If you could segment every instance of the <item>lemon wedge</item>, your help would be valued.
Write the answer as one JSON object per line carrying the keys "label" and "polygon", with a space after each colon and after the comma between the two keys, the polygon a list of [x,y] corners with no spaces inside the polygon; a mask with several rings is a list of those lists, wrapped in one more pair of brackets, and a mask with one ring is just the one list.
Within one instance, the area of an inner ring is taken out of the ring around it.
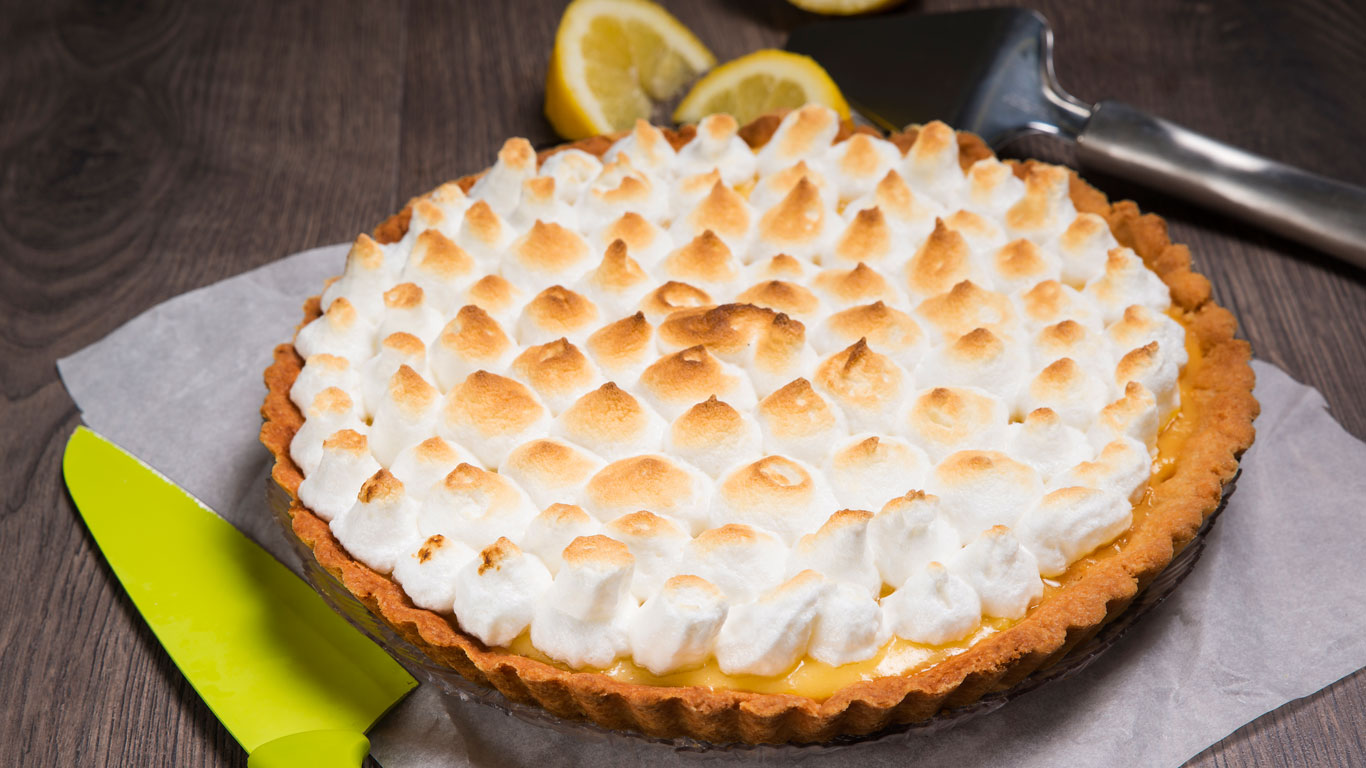
{"label": "lemon wedge", "polygon": [[788,0],[790,4],[807,11],[828,15],[854,15],[884,10],[900,4],[905,0]]}
{"label": "lemon wedge", "polygon": [[547,77],[544,111],[556,132],[566,139],[576,139],[630,128],[638,118],[649,118],[654,102],[672,98],[685,84],[715,64],[715,57],[685,26],[663,8],[648,0],[575,0],[566,8],[559,25]]}
{"label": "lemon wedge", "polygon": [[849,118],[849,108],[838,88],[822,67],[809,57],[775,49],[765,49],[736,59],[716,68],[695,84],[672,115],[676,122],[694,122],[709,114],[720,112],[729,113],[742,124],[776,109],[800,107],[808,103],[820,103],[832,108],[843,118]]}

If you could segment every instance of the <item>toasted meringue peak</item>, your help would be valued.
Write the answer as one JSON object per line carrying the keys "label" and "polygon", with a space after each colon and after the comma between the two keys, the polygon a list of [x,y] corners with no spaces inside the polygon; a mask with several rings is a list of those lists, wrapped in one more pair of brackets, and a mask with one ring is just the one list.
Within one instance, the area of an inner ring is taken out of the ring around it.
{"label": "toasted meringue peak", "polygon": [[554,153],[541,164],[540,173],[555,180],[556,197],[568,203],[576,203],[590,184],[602,171],[602,163],[593,155],[578,149],[566,149]]}
{"label": "toasted meringue peak", "polygon": [[1094,213],[1079,213],[1059,236],[1055,245],[1061,260],[1060,279],[1068,285],[1079,287],[1096,279],[1104,273],[1108,252],[1118,246],[1106,220]]}
{"label": "toasted meringue peak", "polygon": [[756,242],[751,250],[751,260],[784,253],[813,262],[825,251],[836,230],[828,222],[834,215],[828,212],[817,188],[809,179],[803,177],[780,202],[767,210],[760,218]]}
{"label": "toasted meringue peak", "polygon": [[810,271],[807,264],[789,255],[780,253],[767,259],[756,262],[750,266],[750,280],[781,280],[796,281],[805,278]]}
{"label": "toasted meringue peak", "polygon": [[1014,176],[1012,168],[995,157],[988,157],[973,164],[967,171],[967,179],[968,183],[964,202],[967,207],[977,212],[998,218],[1021,198],[1025,190],[1025,183]]}
{"label": "toasted meringue peak", "polygon": [[1021,515],[1042,497],[1044,486],[1037,470],[998,451],[965,450],[952,454],[936,467],[929,482],[940,499],[941,509],[946,519],[956,528],[963,543],[971,541],[982,531],[997,525],[1014,525]]}
{"label": "toasted meringue peak", "polygon": [[855,133],[845,140],[833,146],[829,160],[831,175],[839,187],[839,197],[843,200],[851,200],[870,193],[881,180],[901,162],[901,153],[891,142],[862,133]]}
{"label": "toasted meringue peak", "polygon": [[663,437],[665,452],[678,456],[715,478],[737,464],[754,460],[762,454],[762,432],[752,416],[740,412],[713,396],[690,408],[675,420]]}
{"label": "toasted meringue peak", "polygon": [[427,302],[422,288],[414,283],[399,283],[384,294],[385,310],[376,334],[378,338],[385,339],[396,333],[412,334],[425,344],[434,341],[443,324],[441,313]]}
{"label": "toasted meringue peak", "polygon": [[965,176],[959,164],[957,138],[953,129],[937,119],[921,127],[913,144],[905,156],[905,167],[908,181],[916,190],[927,192],[929,196],[943,204],[950,205],[956,202],[965,183]]}
{"label": "toasted meringue peak", "polygon": [[959,210],[943,219],[945,226],[961,235],[971,249],[977,252],[987,252],[995,250],[1006,243],[1006,235],[999,227],[988,219],[967,210]]}
{"label": "toasted meringue peak", "polygon": [[688,209],[694,206],[711,192],[717,184],[724,186],[719,168],[713,168],[707,171],[681,177],[675,184],[675,209]]}
{"label": "toasted meringue peak", "polygon": [[728,605],[723,593],[708,581],[694,575],[679,575],[666,580],[662,587],[644,602],[631,623],[629,637],[633,661],[658,676],[699,666],[711,655],[715,640],[728,613]]}
{"label": "toasted meringue peak", "polygon": [[361,412],[349,395],[338,387],[327,387],[317,394],[305,414],[305,420],[291,440],[290,449],[291,458],[303,471],[306,476],[315,472],[322,457],[324,440],[339,430],[349,429],[362,433],[368,431],[361,419]]}
{"label": "toasted meringue peak", "polygon": [[415,502],[405,494],[402,483],[385,469],[380,469],[363,483],[353,504],[346,512],[334,518],[329,525],[333,533],[348,552],[376,572],[387,574],[417,536],[416,519],[417,507]]}
{"label": "toasted meringue peak", "polygon": [[878,183],[871,193],[849,203],[845,210],[846,217],[871,208],[877,207],[902,241],[909,244],[920,242],[933,229],[937,216],[942,210],[941,206],[931,200],[917,197],[896,170],[890,170]]}
{"label": "toasted meringue peak", "polygon": [[524,298],[522,292],[498,274],[488,274],[471,284],[464,295],[463,306],[477,306],[504,327],[510,327],[516,319]]}
{"label": "toasted meringue peak", "polygon": [[1121,319],[1129,306],[1140,305],[1160,312],[1171,305],[1170,293],[1165,283],[1153,272],[1146,267],[1140,257],[1129,248],[1113,248],[1108,254],[1103,275],[1087,284],[1084,293],[1095,301],[1102,313],[1102,319],[1107,323],[1113,323]]}
{"label": "toasted meringue peak", "polygon": [[1137,503],[1142,497],[1151,473],[1151,460],[1146,446],[1129,437],[1120,437],[1104,445],[1094,461],[1083,462],[1053,478],[1050,485],[1055,488],[1081,486],[1116,492],[1133,503]]}
{"label": "toasted meringue peak", "polygon": [[1089,372],[1070,358],[1064,357],[1051,363],[1036,375],[1021,393],[1020,405],[1026,412],[1043,407],[1051,409],[1068,425],[1081,429],[1087,428],[1111,397],[1111,389],[1108,383],[1095,374]]}
{"label": "toasted meringue peak", "polygon": [[686,309],[675,312],[659,326],[658,336],[661,349],[670,353],[704,344],[709,352],[728,362],[742,362],[745,353],[765,327],[772,323],[777,314],[771,310],[748,304],[728,304],[720,306]]}
{"label": "toasted meringue peak", "polygon": [[828,358],[817,367],[813,379],[816,388],[831,399],[845,414],[849,427],[854,431],[870,431],[886,428],[887,424],[894,422],[902,401],[911,386],[910,376],[890,358],[875,351],[862,338],[848,348]]}
{"label": "toasted meringue peak", "polygon": [[1172,360],[1177,367],[1184,366],[1188,357],[1185,347],[1186,333],[1182,325],[1158,310],[1140,305],[1133,305],[1125,309],[1121,318],[1106,328],[1106,335],[1116,350],[1126,352],[1154,342],[1158,343],[1162,355]]}
{"label": "toasted meringue peak", "polygon": [[683,242],[696,237],[705,231],[711,231],[737,253],[744,254],[747,250],[754,219],[754,215],[749,205],[741,195],[718,179],[688,212],[674,222],[671,231],[676,241]]}
{"label": "toasted meringue peak", "polygon": [[563,337],[575,342],[581,342],[596,328],[600,315],[596,306],[583,296],[560,285],[554,285],[541,291],[523,309],[517,323],[517,338],[522,345],[542,344]]}
{"label": "toasted meringue peak", "polygon": [[552,574],[557,573],[564,563],[562,552],[571,542],[580,537],[592,536],[601,532],[601,525],[599,521],[586,513],[581,507],[571,504],[555,503],[548,506],[529,522],[522,541],[523,548],[540,559]]}
{"label": "toasted meringue peak", "polygon": [[460,628],[490,646],[502,646],[510,642],[530,625],[537,604],[552,585],[552,577],[537,557],[523,552],[510,540],[501,538],[481,551],[458,572],[455,582],[453,607]]}
{"label": "toasted meringue peak", "polygon": [[703,578],[723,592],[732,605],[750,602],[782,581],[788,551],[787,546],[771,535],[744,524],[728,524],[703,531],[685,546],[680,571]]}
{"label": "toasted meringue peak", "polygon": [[880,301],[888,303],[900,303],[899,296],[888,281],[879,272],[860,262],[851,268],[835,268],[825,270],[816,275],[812,281],[812,287],[829,307],[837,311],[851,307]]}
{"label": "toasted meringue peak", "polygon": [[900,585],[917,573],[924,564],[931,561],[943,562],[957,553],[960,547],[958,533],[942,514],[938,497],[919,490],[912,490],[885,503],[869,523],[869,539],[871,554],[885,584]]}
{"label": "toasted meringue peak", "polygon": [[742,409],[750,409],[756,404],[756,398],[752,387],[742,371],[712,355],[705,346],[697,345],[659,359],[641,374],[637,391],[667,419],[676,418],[695,403],[701,402],[714,395]]}
{"label": "toasted meringue peak", "polygon": [[808,569],[820,573],[833,582],[844,582],[859,587],[870,597],[876,598],[879,594],[882,580],[869,551],[867,535],[869,523],[873,516],[869,511],[846,509],[834,513],[814,532],[801,536],[792,551],[788,563],[788,573],[795,574]]}
{"label": "toasted meringue peak", "polygon": [[376,459],[383,465],[389,465],[403,448],[432,434],[440,404],[440,392],[408,365],[401,365],[390,379],[387,390],[378,402],[370,432],[370,448]]}
{"label": "toasted meringue peak", "polygon": [[1094,302],[1075,289],[1055,280],[1043,280],[1017,297],[1023,324],[1035,329],[1067,320],[1072,320],[1094,330],[1102,328],[1100,314]]}
{"label": "toasted meringue peak", "polygon": [[1099,547],[1111,541],[1130,527],[1132,520],[1132,505],[1121,495],[1115,492],[1081,487],[1066,487],[1049,493],[1021,519],[1016,529],[1020,541],[1037,559],[1040,574],[1046,577],[1059,576],[1073,562]]}
{"label": "toasted meringue peak", "polygon": [[858,211],[835,242],[832,252],[837,261],[850,264],[857,263],[883,264],[898,261],[898,253],[903,246],[900,238],[895,238],[892,230],[880,208],[872,207]]}
{"label": "toasted meringue peak", "polygon": [[929,459],[923,450],[900,438],[876,435],[865,432],[853,436],[835,448],[826,464],[826,475],[839,503],[849,508],[869,510],[880,510],[888,501],[922,485],[930,467]]}
{"label": "toasted meringue peak", "polygon": [[477,275],[475,261],[471,256],[438,230],[426,230],[417,236],[400,279],[419,285],[426,295],[429,304],[442,313],[447,315],[459,307],[465,291]]}
{"label": "toasted meringue peak", "polygon": [[553,223],[572,229],[578,229],[578,210],[563,200],[557,193],[555,178],[547,176],[536,176],[523,181],[519,204],[508,217],[509,222],[520,231],[531,228],[535,222]]}
{"label": "toasted meringue peak", "polygon": [[577,287],[608,317],[620,317],[634,312],[641,299],[654,287],[654,283],[640,265],[629,254],[625,241],[616,238],[607,248],[599,265],[584,276]]}
{"label": "toasted meringue peak", "polygon": [[891,635],[882,620],[882,611],[877,599],[849,582],[837,581],[828,585],[818,600],[817,613],[807,651],[808,655],[820,662],[836,666],[872,658]]}
{"label": "toasted meringue peak", "polygon": [[698,123],[696,136],[678,152],[678,166],[680,173],[695,173],[710,169],[717,169],[726,183],[732,185],[748,182],[753,179],[757,166],[757,159],[751,149],[737,134],[738,126],[734,118],[726,114],[713,114]]}
{"label": "toasted meringue peak", "polygon": [[1057,256],[1041,248],[1030,239],[1018,238],[1000,247],[995,253],[992,260],[992,279],[995,289],[1008,293],[1027,288],[1058,273],[1058,260]]}
{"label": "toasted meringue peak", "polygon": [[545,344],[527,347],[512,363],[510,370],[517,378],[531,386],[553,415],[568,407],[584,393],[596,388],[602,383],[603,379],[596,366],[573,344],[563,337]]}
{"label": "toasted meringue peak", "polygon": [[772,318],[771,322],[761,328],[753,346],[752,354],[747,361],[748,373],[757,395],[766,396],[810,369],[815,364],[816,354],[805,342],[805,328],[802,323],[780,313]]}
{"label": "toasted meringue peak", "polygon": [[776,279],[770,279],[756,284],[747,289],[736,297],[735,301],[788,314],[794,317],[806,319],[815,317],[821,308],[820,302],[814,293],[799,284]]}
{"label": "toasted meringue peak", "polygon": [[1067,227],[1077,215],[1069,194],[1070,172],[1065,168],[1053,165],[1035,164],[1025,182],[1024,196],[1006,212],[1004,219],[1012,233],[1042,240],[1056,235]]}
{"label": "toasted meringue peak", "polygon": [[651,269],[661,261],[672,249],[672,241],[667,234],[638,213],[627,212],[606,226],[599,234],[598,240],[605,249],[615,241],[620,240],[626,244],[629,255],[644,268]]}
{"label": "toasted meringue peak", "polygon": [[497,162],[477,181],[470,191],[470,197],[475,198],[503,214],[511,212],[518,203],[523,181],[534,175],[537,167],[536,154],[530,143],[525,138],[509,138],[498,152]]}
{"label": "toasted meringue peak", "polygon": [[1030,412],[1020,424],[1011,425],[1005,452],[1016,460],[1034,467],[1046,483],[1051,482],[1055,476],[1081,462],[1090,460],[1094,454],[1086,435],[1076,428],[1066,425],[1056,413],[1048,408],[1039,408]]}
{"label": "toasted meringue peak", "polygon": [[645,120],[638,119],[630,133],[615,143],[604,156],[604,160],[609,163],[621,155],[627,157],[634,167],[653,174],[667,173],[672,170],[676,159],[676,152],[661,131]]}
{"label": "toasted meringue peak", "polygon": [[847,422],[841,410],[834,406],[815,390],[806,378],[798,378],[764,398],[759,404],[756,415],[764,435],[765,449],[771,453],[782,453],[817,465],[821,464],[834,443],[848,434]]}
{"label": "toasted meringue peak", "polygon": [[438,432],[442,437],[471,449],[486,466],[498,466],[512,448],[546,431],[550,423],[548,412],[527,387],[519,382],[479,369],[468,376],[462,383],[447,394],[437,426]]}
{"label": "toasted meringue peak", "polygon": [[740,266],[723,240],[708,228],[680,248],[672,252],[661,265],[660,272],[664,277],[697,286],[714,295],[725,290],[740,277]]}
{"label": "toasted meringue peak", "polygon": [[591,186],[584,197],[581,217],[602,222],[613,221],[628,212],[634,212],[651,221],[657,221],[667,213],[669,198],[665,186],[653,182],[646,175],[635,168],[623,154],[607,164],[603,172]]}
{"label": "toasted meringue peak", "polygon": [[957,451],[968,448],[993,449],[1003,447],[1010,411],[1001,399],[981,390],[965,387],[937,387],[923,391],[912,397],[901,423],[909,440],[926,451],[932,461],[937,462]]}
{"label": "toasted meringue peak", "polygon": [[456,243],[470,254],[483,269],[489,269],[496,266],[504,251],[516,236],[515,230],[484,200],[478,200],[467,209],[455,238]]}
{"label": "toasted meringue peak", "polygon": [[652,454],[617,460],[606,466],[591,478],[583,489],[584,507],[601,520],[610,520],[635,511],[646,510],[670,517],[694,531],[701,530],[706,522],[710,481],[698,471],[663,456]]}
{"label": "toasted meringue peak", "polygon": [[1113,362],[1111,351],[1104,342],[1104,338],[1081,323],[1069,319],[1043,328],[1035,335],[1030,347],[1030,355],[1035,368],[1041,368],[1063,357],[1071,358],[1084,368],[1096,372],[1104,372],[1109,370]]}
{"label": "toasted meringue peak", "polygon": [[1160,414],[1167,414],[1178,404],[1179,394],[1178,384],[1179,370],[1177,359],[1154,340],[1143,346],[1133,349],[1121,358],[1115,369],[1114,382],[1126,388],[1131,381],[1139,383],[1155,396]]}
{"label": "toasted meringue peak", "polygon": [[362,362],[374,354],[374,324],[360,316],[346,297],[338,297],[331,302],[324,314],[300,328],[295,338],[294,345],[299,354],[306,359],[319,354],[326,354],[347,359],[354,365]]}
{"label": "toasted meringue peak", "polygon": [[832,143],[839,130],[839,117],[832,109],[816,104],[809,104],[787,114],[769,141],[758,153],[758,170],[761,175],[767,175],[801,160],[821,160],[828,153]]}
{"label": "toasted meringue peak", "polygon": [[852,307],[833,314],[820,324],[812,338],[813,345],[822,354],[831,354],[861,339],[866,340],[870,347],[890,356],[906,368],[913,368],[923,354],[927,345],[925,335],[911,316],[882,302],[878,302]]}
{"label": "toasted meringue peak", "polygon": [[787,542],[795,541],[802,534],[816,530],[836,505],[835,498],[819,473],[804,463],[781,456],[773,455],[730,471],[718,484],[713,503],[712,520],[719,522],[732,521],[773,532]]}
{"label": "toasted meringue peak", "polygon": [[432,349],[431,367],[438,384],[445,392],[457,386],[476,370],[502,372],[510,364],[517,349],[502,328],[487,312],[475,305],[466,305],[460,309],[439,335]]}
{"label": "toasted meringue peak", "polygon": [[324,290],[320,304],[325,312],[329,310],[337,298],[346,298],[353,308],[368,316],[376,315],[382,308],[382,294],[386,286],[390,284],[393,270],[386,260],[383,248],[366,234],[360,234],[347,254],[345,266],[342,276]]}
{"label": "toasted meringue peak", "polygon": [[982,612],[986,615],[1010,619],[1022,618],[1030,606],[1043,596],[1043,584],[1039,576],[1039,567],[1034,555],[1022,546],[1012,530],[1002,524],[983,531],[961,550],[950,565],[951,570],[970,585],[981,599]]}
{"label": "toasted meringue peak", "polygon": [[659,591],[670,577],[674,575],[684,547],[690,539],[689,534],[668,518],[643,510],[624,515],[609,522],[604,526],[605,534],[626,545],[634,559],[635,566],[630,589],[636,600],[642,602]]}
{"label": "toasted meringue peak", "polygon": [[803,161],[794,164],[782,170],[761,177],[748,197],[749,204],[759,210],[767,210],[777,205],[790,194],[794,187],[804,179],[814,186],[824,201],[831,202],[836,198],[836,192],[824,176]]}
{"label": "toasted meringue peak", "polygon": [[646,295],[639,305],[639,309],[645,313],[645,318],[652,322],[659,323],[676,311],[712,305],[712,300],[708,293],[694,286],[682,282],[670,280]]}
{"label": "toasted meringue peak", "polygon": [[976,328],[939,348],[922,360],[916,371],[916,378],[935,381],[950,386],[976,388],[992,394],[1008,404],[1014,403],[1018,392],[1028,379],[1030,358],[1026,350],[985,328]]}
{"label": "toasted meringue peak", "polygon": [[922,299],[946,292],[964,280],[984,281],[984,275],[974,262],[967,242],[960,233],[948,227],[942,219],[935,218],[933,231],[904,267],[906,289],[913,298]]}
{"label": "toasted meringue peak", "polygon": [[512,243],[509,252],[505,255],[506,263],[502,273],[517,282],[523,290],[529,293],[544,285],[558,282],[567,284],[579,278],[592,267],[593,260],[588,244],[571,230],[557,223],[550,223],[537,219],[525,234]]}
{"label": "toasted meringue peak", "polygon": [[351,429],[342,429],[323,440],[321,455],[316,469],[301,481],[297,491],[299,499],[325,521],[329,521],[346,512],[356,501],[358,493],[363,483],[382,468],[370,453],[366,436]]}
{"label": "toasted meringue peak", "polygon": [[529,522],[538,512],[525,492],[511,480],[498,473],[489,471],[468,463],[461,463],[442,480],[432,487],[422,504],[417,516],[417,527],[423,538],[438,534],[460,541],[478,551],[503,536],[515,541],[521,538]]}
{"label": "toasted meringue peak", "polygon": [[433,436],[409,445],[399,452],[390,466],[390,472],[403,483],[410,496],[419,501],[425,498],[436,483],[440,482],[460,464],[478,461],[470,452],[439,437]]}
{"label": "toasted meringue peak", "polygon": [[358,372],[345,357],[321,353],[307,358],[289,393],[290,399],[303,413],[321,391],[330,387],[335,387],[349,394],[354,401],[361,398],[362,379]]}
{"label": "toasted meringue peak", "polygon": [[416,550],[399,557],[393,570],[393,576],[417,607],[448,614],[452,612],[455,592],[455,581],[461,569],[476,557],[476,552],[462,543],[437,534],[425,540]]}
{"label": "toasted meringue peak", "polygon": [[914,570],[895,592],[883,599],[884,618],[893,634],[912,642],[941,645],[963,639],[980,626],[982,611],[982,603],[974,588],[939,562],[931,561]]}
{"label": "toasted meringue peak", "polygon": [[777,675],[791,668],[807,650],[816,617],[817,605],[829,583],[815,571],[804,571],[765,593],[755,602],[733,605],[717,639],[715,653],[720,669],[727,674]]}
{"label": "toasted meringue peak", "polygon": [[581,396],[556,418],[555,431],[567,439],[584,446],[609,460],[614,460],[659,450],[667,424],[658,414],[638,401],[632,394],[610,381]]}
{"label": "toasted meringue peak", "polygon": [[602,459],[576,446],[559,440],[542,438],[526,442],[511,451],[499,467],[499,472],[524,490],[539,509],[559,503],[572,502],[578,498],[580,488],[606,464]]}
{"label": "toasted meringue peak", "polygon": [[968,280],[956,284],[948,291],[925,300],[917,308],[917,312],[946,341],[955,339],[977,328],[985,328],[1004,337],[1010,337],[1015,324],[1015,315],[1011,303],[1004,295],[987,290]]}
{"label": "toasted meringue peak", "polygon": [[642,311],[635,314],[604,326],[593,332],[584,343],[587,351],[608,378],[633,382],[655,358],[654,330]]}
{"label": "toasted meringue peak", "polygon": [[[440,234],[443,228],[450,229],[453,223],[443,206],[432,200],[420,197],[410,201],[411,216],[409,220],[408,229],[402,241],[403,245],[411,251],[413,245],[419,235],[429,231]],[[468,201],[454,206],[461,214],[468,206]]]}

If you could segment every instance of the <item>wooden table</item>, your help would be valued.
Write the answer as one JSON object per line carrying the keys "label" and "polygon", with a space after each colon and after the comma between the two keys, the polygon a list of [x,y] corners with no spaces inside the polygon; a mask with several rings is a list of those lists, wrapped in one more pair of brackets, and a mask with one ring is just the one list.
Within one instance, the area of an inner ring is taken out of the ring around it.
{"label": "wooden table", "polygon": [[[41,3],[6,1],[0,16],[0,478],[0,556],[9,573],[0,605],[0,744],[23,765],[245,765],[245,756],[165,656],[92,545],[59,478],[59,452],[80,417],[56,377],[54,363],[162,300],[305,248],[349,239],[424,189],[489,164],[504,137],[522,134],[541,146],[555,139],[541,115],[542,83],[561,4],[554,2],[237,2]],[[1366,10],[1349,1],[1057,0],[1039,3],[1057,31],[1057,65],[1063,85],[1083,99],[1121,98],[1220,139],[1356,184],[1366,184]],[[1320,389],[1347,430],[1366,436],[1366,275],[1256,229],[1108,179],[1099,186],[1169,218],[1175,240],[1186,242],[1259,355]],[[1191,764],[1360,765],[1366,763],[1366,672],[1261,718],[1202,753]],[[789,29],[811,18],[780,1],[676,2],[667,3],[724,60],[764,46],[781,46]],[[1015,150],[1066,160],[1066,147],[1036,138]],[[925,2],[924,11],[975,3]],[[934,72],[908,73],[907,88]]]}

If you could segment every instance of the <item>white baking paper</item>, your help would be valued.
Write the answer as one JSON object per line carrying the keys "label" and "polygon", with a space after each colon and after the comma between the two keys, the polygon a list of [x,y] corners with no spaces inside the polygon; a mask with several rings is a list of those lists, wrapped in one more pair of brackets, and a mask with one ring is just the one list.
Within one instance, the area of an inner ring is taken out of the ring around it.
{"label": "white baking paper", "polygon": [[[1209,536],[1203,557],[1184,584],[1096,662],[1079,674],[1018,698],[1002,709],[945,731],[899,742],[796,755],[805,765],[934,766],[1179,765],[1252,719],[1366,666],[1366,636],[1359,617],[1366,615],[1366,560],[1359,551],[1366,531],[1366,447],[1331,419],[1321,396],[1269,364],[1257,362],[1258,440],[1245,457],[1237,492]],[[229,519],[297,570],[297,562],[265,505],[268,455],[257,440],[263,372],[276,344],[289,338],[300,317],[302,301],[342,267],[346,247],[336,246],[308,251],[157,305],[86,349],[59,361],[59,372],[88,425],[137,455]],[[451,719],[435,689],[424,685],[372,730],[373,754],[388,768],[444,766],[610,766],[793,761],[793,753],[681,753],[640,741],[564,735],[471,703],[457,705]]]}

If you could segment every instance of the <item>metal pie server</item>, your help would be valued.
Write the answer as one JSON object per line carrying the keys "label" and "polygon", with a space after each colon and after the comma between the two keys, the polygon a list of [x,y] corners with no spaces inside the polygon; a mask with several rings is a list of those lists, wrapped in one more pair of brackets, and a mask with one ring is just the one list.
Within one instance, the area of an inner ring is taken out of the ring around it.
{"label": "metal pie server", "polygon": [[126,452],[83,426],[70,437],[63,459],[64,477],[77,507],[115,575],[173,661],[237,741],[249,752],[249,768],[359,765],[370,747],[364,732],[417,684],[399,664],[339,616],[302,580],[222,518]]}
{"label": "metal pie server", "polygon": [[1105,100],[1091,106],[1062,90],[1053,71],[1051,30],[1042,15],[1026,9],[1006,8],[939,14],[908,14],[819,23],[793,31],[787,49],[813,57],[832,75],[852,106],[886,131],[938,119],[979,135],[994,149],[1023,134],[1041,132],[1075,140],[1081,164],[1171,193],[1314,247],[1361,268],[1366,268],[1366,189],[1303,171],[1211,139],[1121,102]]}

